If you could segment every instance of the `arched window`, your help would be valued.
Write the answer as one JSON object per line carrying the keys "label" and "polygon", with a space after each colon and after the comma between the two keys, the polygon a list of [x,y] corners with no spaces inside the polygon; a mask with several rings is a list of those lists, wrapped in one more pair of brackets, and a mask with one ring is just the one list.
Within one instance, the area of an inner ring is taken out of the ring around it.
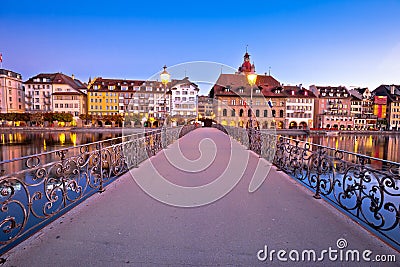
{"label": "arched window", "polygon": [[223,109],[223,116],[227,116],[227,109]]}
{"label": "arched window", "polygon": [[251,117],[252,113],[251,115],[252,112],[250,108],[248,111],[248,117]]}
{"label": "arched window", "polygon": [[234,117],[237,115],[234,113],[236,113],[234,108],[233,110],[232,108],[231,112],[231,116]]}
{"label": "arched window", "polygon": [[279,114],[280,112],[280,117],[283,118],[284,117],[284,113],[283,110],[280,110]]}
{"label": "arched window", "polygon": [[268,117],[268,110],[264,110],[264,117]]}
{"label": "arched window", "polygon": [[244,113],[243,109],[240,109],[239,113],[239,117],[243,117],[243,113]]}
{"label": "arched window", "polygon": [[276,117],[276,110],[272,110],[272,117]]}
{"label": "arched window", "polygon": [[260,117],[260,110],[257,109],[256,112],[256,117]]}

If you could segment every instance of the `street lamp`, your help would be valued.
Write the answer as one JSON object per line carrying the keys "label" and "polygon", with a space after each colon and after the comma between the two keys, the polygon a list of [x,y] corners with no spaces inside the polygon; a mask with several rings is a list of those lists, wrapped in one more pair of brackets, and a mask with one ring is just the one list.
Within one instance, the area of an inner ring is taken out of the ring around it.
{"label": "street lamp", "polygon": [[248,73],[247,74],[247,80],[250,86],[250,128],[252,128],[253,127],[252,122],[252,111],[253,93],[253,86],[255,85],[257,77],[257,74],[254,72],[250,72]]}
{"label": "street lamp", "polygon": [[[170,74],[166,71],[167,66],[165,64],[163,68],[164,69],[162,73],[160,75],[161,81],[164,86],[164,114],[163,118],[165,121],[166,113],[166,87],[168,83],[170,78]],[[164,126],[164,123],[163,124]]]}

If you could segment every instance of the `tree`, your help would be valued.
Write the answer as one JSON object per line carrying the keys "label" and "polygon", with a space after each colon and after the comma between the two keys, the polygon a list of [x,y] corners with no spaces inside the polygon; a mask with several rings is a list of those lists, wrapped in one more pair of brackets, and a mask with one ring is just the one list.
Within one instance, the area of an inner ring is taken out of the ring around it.
{"label": "tree", "polygon": [[33,122],[36,124],[42,125],[44,120],[43,118],[43,114],[41,113],[31,113],[30,116],[30,120],[33,124]]}

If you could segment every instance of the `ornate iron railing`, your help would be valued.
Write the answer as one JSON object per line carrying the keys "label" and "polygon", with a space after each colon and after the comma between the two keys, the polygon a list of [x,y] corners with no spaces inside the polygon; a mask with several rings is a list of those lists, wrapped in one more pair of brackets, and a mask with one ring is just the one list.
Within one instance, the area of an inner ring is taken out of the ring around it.
{"label": "ornate iron railing", "polygon": [[272,162],[276,167],[307,186],[315,192],[314,197],[319,198],[323,197],[328,200],[351,217],[383,238],[398,249],[400,248],[400,163],[393,162],[333,148],[263,132],[232,127],[225,127],[229,135],[262,157]]}
{"label": "ornate iron railing", "polygon": [[195,128],[193,125],[174,128],[165,128],[96,142],[63,149],[0,162],[0,255],[66,212],[96,192],[101,192],[105,190],[105,186],[127,171],[155,154],[182,136]]}

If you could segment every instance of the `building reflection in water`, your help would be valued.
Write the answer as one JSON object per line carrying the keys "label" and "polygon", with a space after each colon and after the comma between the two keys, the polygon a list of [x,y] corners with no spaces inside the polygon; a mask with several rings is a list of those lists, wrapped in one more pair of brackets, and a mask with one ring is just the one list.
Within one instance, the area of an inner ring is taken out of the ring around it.
{"label": "building reflection in water", "polygon": [[[19,158],[25,156],[47,152],[60,149],[79,145],[121,136],[121,133],[86,133],[64,132],[23,132],[19,133],[7,133],[0,134],[0,161],[4,161]],[[24,169],[23,161],[13,164],[5,164],[0,165],[0,170],[4,170],[7,173],[12,173]],[[55,159],[54,155],[50,156]],[[47,161],[53,159],[45,159]]]}
{"label": "building reflection in water", "polygon": [[[361,135],[343,134],[336,136],[318,135],[314,134],[307,136],[291,136],[292,138],[296,138],[305,141],[337,149],[365,155],[372,157],[396,162],[400,162],[400,145],[399,147],[400,138],[400,134],[387,134]],[[379,168],[384,167],[381,162],[371,161],[366,162],[374,167]]]}

